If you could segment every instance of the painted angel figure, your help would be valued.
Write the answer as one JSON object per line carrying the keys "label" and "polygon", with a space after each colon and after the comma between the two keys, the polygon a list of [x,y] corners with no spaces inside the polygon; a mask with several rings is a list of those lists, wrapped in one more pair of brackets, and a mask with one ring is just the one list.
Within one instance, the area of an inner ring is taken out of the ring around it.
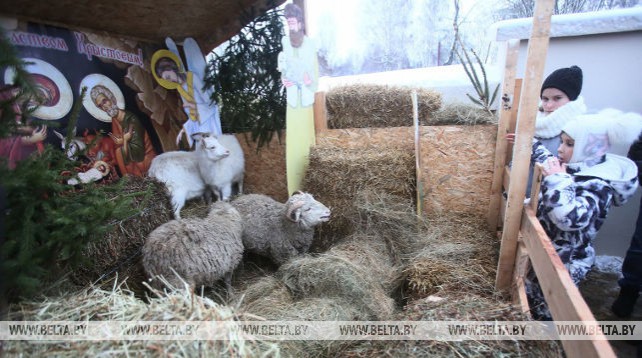
{"label": "painted angel figure", "polygon": [[169,36],[165,41],[169,50],[159,50],[154,53],[151,63],[153,76],[162,87],[169,89],[176,89],[181,96],[183,103],[183,108],[188,117],[176,139],[177,146],[185,132],[190,148],[193,144],[192,134],[202,132],[208,132],[218,136],[222,134],[219,111],[218,106],[211,101],[212,90],[203,90],[206,65],[205,59],[196,41],[192,38],[185,38],[183,45],[187,65],[187,69],[181,60],[177,45]]}

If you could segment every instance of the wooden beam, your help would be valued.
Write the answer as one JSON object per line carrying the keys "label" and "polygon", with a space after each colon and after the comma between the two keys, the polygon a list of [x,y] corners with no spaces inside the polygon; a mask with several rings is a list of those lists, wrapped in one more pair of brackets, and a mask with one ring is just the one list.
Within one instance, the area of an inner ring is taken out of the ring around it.
{"label": "wooden beam", "polygon": [[[514,97],[512,103],[512,107],[510,110],[511,114],[510,115],[508,133],[515,133],[516,127],[517,117],[519,109],[519,103],[521,99],[521,91],[522,87],[523,79],[519,78],[516,78],[515,83],[514,93]],[[506,153],[506,162],[510,162],[512,160],[513,148],[513,144],[509,144]]]}
{"label": "wooden beam", "polygon": [[554,0],[542,0],[536,2],[533,20],[533,28],[528,48],[523,88],[520,100],[515,143],[511,173],[511,180],[508,192],[506,214],[503,226],[502,238],[495,286],[496,290],[500,292],[509,290],[511,286],[517,245],[517,241],[523,208],[526,186],[528,180],[532,141],[539,98],[539,94],[549,40],[550,27],[553,10]]}
{"label": "wooden beam", "polygon": [[416,199],[417,215],[420,216],[423,214],[424,193],[423,186],[423,175],[422,177],[423,170],[421,148],[421,127],[419,123],[417,90],[413,90],[411,96],[412,96],[413,114],[414,136],[415,149],[416,167]]}
{"label": "wooden beam", "polygon": [[328,130],[327,123],[326,96],[325,92],[319,91],[315,93],[315,98],[313,106],[313,111],[315,131],[315,137],[317,137],[319,133]]}
{"label": "wooden beam", "polygon": [[531,266],[529,256],[525,246],[521,240],[518,244],[516,261],[513,280],[514,284],[513,289],[512,300],[515,305],[519,307],[522,313],[528,313],[530,310],[526,294],[524,277],[525,277]]}
{"label": "wooden beam", "polygon": [[499,223],[499,216],[502,192],[503,169],[506,163],[508,142],[505,137],[508,132],[511,113],[512,103],[515,84],[515,77],[517,61],[519,53],[519,40],[514,39],[507,42],[507,50],[505,68],[502,89],[502,98],[503,102],[500,109],[494,164],[493,168],[494,172],[491,185],[489,209],[488,214],[488,225],[491,232],[496,231]]}
{"label": "wooden beam", "polygon": [[[537,219],[534,211],[530,206],[526,206],[522,220],[522,235],[524,244],[529,253],[532,266],[537,276],[550,311],[555,321],[582,321],[588,323],[596,323],[595,318],[569,274],[551,243],[550,239]],[[617,357],[603,334],[597,333],[592,340],[561,340],[565,353],[569,358],[608,357]]]}

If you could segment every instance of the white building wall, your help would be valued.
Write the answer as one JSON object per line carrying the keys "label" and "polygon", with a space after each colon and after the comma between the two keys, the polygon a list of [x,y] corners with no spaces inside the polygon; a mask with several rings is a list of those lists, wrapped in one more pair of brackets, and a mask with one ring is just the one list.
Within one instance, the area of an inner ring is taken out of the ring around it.
{"label": "white building wall", "polygon": [[[628,9],[605,11],[592,13],[554,16],[551,22],[551,34],[544,72],[544,78],[557,68],[577,65],[582,68],[584,77],[582,93],[590,112],[609,107],[621,110],[642,113],[642,7]],[[598,255],[624,256],[634,230],[639,208],[642,188],[636,194],[625,206],[612,209],[606,222],[599,234],[595,244]],[[489,32],[491,37],[498,42],[499,54],[497,64],[503,67],[502,49],[507,39],[521,39],[517,76],[523,79],[532,19],[519,19],[495,23]]]}

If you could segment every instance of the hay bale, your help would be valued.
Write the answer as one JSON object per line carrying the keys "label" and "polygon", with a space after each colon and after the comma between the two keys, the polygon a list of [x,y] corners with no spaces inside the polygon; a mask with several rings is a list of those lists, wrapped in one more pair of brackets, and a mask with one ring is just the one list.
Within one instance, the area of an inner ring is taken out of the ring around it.
{"label": "hay bale", "polygon": [[[139,260],[141,248],[147,235],[158,226],[168,221],[172,218],[171,206],[164,185],[152,179],[134,176],[129,176],[122,179],[126,181],[122,192],[114,193],[113,196],[131,195],[133,199],[133,205],[138,213],[115,224],[103,239],[89,244],[82,254],[87,258],[86,263],[73,271],[70,277],[76,283],[84,285],[98,281],[108,281],[117,273],[120,278],[131,277],[128,281],[131,289],[135,290],[142,289],[140,283],[144,276]],[[133,195],[144,193],[144,195]]]}
{"label": "hay bale", "polygon": [[360,312],[359,320],[384,320],[391,316],[394,310],[394,302],[386,293],[380,284],[372,276],[367,267],[357,265],[346,258],[332,254],[322,254],[317,257],[305,256],[293,260],[280,267],[277,274],[297,299],[316,297],[321,298],[338,298],[352,303]]}
{"label": "hay bale", "polygon": [[438,291],[451,291],[458,292],[462,290],[479,294],[491,296],[494,294],[494,281],[497,263],[498,239],[489,232],[486,228],[485,222],[480,218],[463,216],[459,217],[441,217],[428,220],[427,229],[415,242],[415,254],[409,257],[403,273],[406,281],[405,288],[405,294],[413,299],[418,299],[426,297]]}
{"label": "hay bale", "polygon": [[[195,295],[181,289],[175,289],[167,293],[155,291],[157,298],[150,298],[148,303],[136,298],[133,293],[117,286],[109,291],[95,287],[57,297],[46,298],[42,301],[26,301],[10,308],[9,316],[11,320],[39,321],[177,321],[213,321],[235,322],[236,313],[229,307],[222,306],[207,298]],[[3,352],[10,355],[74,357],[81,356],[202,356],[204,351],[213,356],[225,356],[232,352],[240,356],[279,356],[280,351],[277,344],[258,340],[232,328],[226,335],[227,340],[213,340],[197,341],[175,340],[152,341],[146,340],[121,340],[56,342],[4,341]]]}
{"label": "hay bale", "polygon": [[332,219],[319,227],[319,239],[313,243],[313,250],[325,250],[338,238],[346,236],[353,232],[352,222],[357,221],[358,213],[354,205],[355,199],[358,192],[366,189],[410,198],[414,195],[415,181],[415,175],[414,154],[409,151],[391,148],[386,150],[379,148],[371,147],[356,149],[315,147],[310,152],[310,163],[304,179],[303,186],[304,190],[313,193],[317,199],[332,209]]}
{"label": "hay bale", "polygon": [[431,113],[435,111],[441,107],[441,94],[433,90],[403,86],[395,86],[364,84],[356,84],[332,88],[326,95],[326,105],[328,116],[328,129],[352,128],[385,127],[394,127],[413,126],[412,91],[417,91],[419,119],[423,125],[427,125]]}

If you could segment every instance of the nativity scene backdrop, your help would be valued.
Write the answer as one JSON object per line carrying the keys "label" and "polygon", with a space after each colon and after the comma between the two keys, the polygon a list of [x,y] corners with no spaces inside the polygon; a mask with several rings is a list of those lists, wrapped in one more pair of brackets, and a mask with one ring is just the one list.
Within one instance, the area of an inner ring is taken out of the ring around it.
{"label": "nativity scene backdrop", "polygon": [[[211,131],[220,135],[220,122],[217,105],[211,103],[210,93],[202,91],[202,81],[205,68],[205,60],[195,41],[189,40],[191,54],[198,52],[199,59],[190,58],[198,70],[188,71],[182,59],[178,47],[171,39],[166,40],[171,49],[95,34],[38,24],[13,21],[4,21],[5,35],[16,49],[20,58],[27,63],[26,70],[32,74],[38,91],[45,100],[30,116],[37,120],[38,125],[22,128],[23,136],[3,139],[0,155],[7,157],[14,163],[35,150],[40,150],[45,143],[62,148],[71,144],[68,154],[71,158],[76,150],[81,151],[91,165],[107,166],[112,178],[127,175],[145,176],[152,159],[162,152],[174,150],[189,150],[192,144],[190,135],[196,131]],[[152,71],[151,62],[155,53],[167,55],[161,59],[173,65],[173,71],[163,71],[168,79],[164,79],[158,60],[156,71]],[[15,74],[11,67],[1,69],[0,81],[3,87],[12,86]],[[72,106],[78,102],[82,104],[76,118],[72,118]],[[22,140],[27,136],[33,137],[32,141]]]}

